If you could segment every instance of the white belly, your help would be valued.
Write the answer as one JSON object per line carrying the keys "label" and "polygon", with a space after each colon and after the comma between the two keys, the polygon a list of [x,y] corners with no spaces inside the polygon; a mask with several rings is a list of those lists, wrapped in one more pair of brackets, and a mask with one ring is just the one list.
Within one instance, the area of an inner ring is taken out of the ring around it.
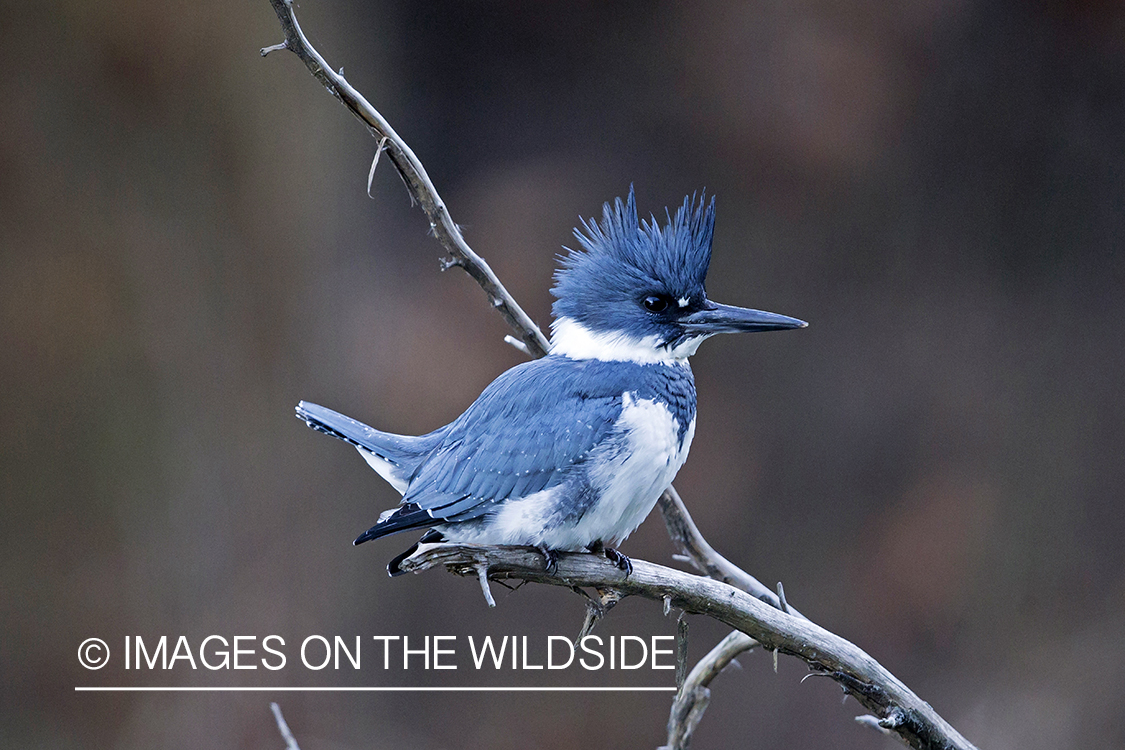
{"label": "white belly", "polygon": [[582,550],[596,541],[616,546],[643,522],[685,461],[694,435],[694,418],[680,440],[679,424],[665,405],[651,400],[636,399],[627,391],[623,396],[623,409],[610,438],[592,453],[588,480],[598,497],[579,519],[569,518],[560,523],[559,505],[569,502],[565,495],[574,488],[562,485],[519,499],[505,502],[490,522],[473,530],[448,527],[447,535],[485,543],[541,545],[554,550]]}
{"label": "white belly", "polygon": [[575,528],[577,536],[587,540],[600,540],[611,546],[618,544],[630,535],[649,515],[663,491],[669,486],[686,459],[694,435],[695,423],[693,418],[680,440],[680,425],[664,404],[650,400],[635,400],[629,392],[623,395],[623,410],[617,426],[625,431],[627,449],[611,456],[591,473],[593,484],[600,489],[600,498],[584,515]]}

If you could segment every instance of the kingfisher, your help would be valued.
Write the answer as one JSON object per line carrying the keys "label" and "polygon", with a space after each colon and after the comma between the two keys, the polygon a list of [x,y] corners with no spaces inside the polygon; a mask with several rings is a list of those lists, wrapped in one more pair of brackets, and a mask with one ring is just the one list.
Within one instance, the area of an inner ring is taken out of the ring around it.
{"label": "kingfisher", "polygon": [[632,187],[626,199],[604,204],[601,222],[583,219],[574,233],[579,248],[567,249],[554,276],[552,336],[548,355],[504,371],[456,420],[426,435],[408,436],[381,431],[322,406],[302,401],[295,413],[312,428],[352,444],[375,471],[403,496],[398,506],[381,514],[375,524],[353,541],[356,545],[401,531],[425,530],[418,542],[388,563],[389,575],[400,575],[400,563],[424,544],[444,542],[532,546],[542,552],[548,572],[556,571],[558,551],[585,551],[604,555],[628,575],[633,565],[617,548],[645,519],[686,460],[696,427],[696,388],[688,360],[703,340],[717,334],[804,328],[805,321],[774,313],[719,304],[707,299],[704,286],[711,255],[715,216],[714,198],[689,196],[662,226],[655,217],[640,221]]}

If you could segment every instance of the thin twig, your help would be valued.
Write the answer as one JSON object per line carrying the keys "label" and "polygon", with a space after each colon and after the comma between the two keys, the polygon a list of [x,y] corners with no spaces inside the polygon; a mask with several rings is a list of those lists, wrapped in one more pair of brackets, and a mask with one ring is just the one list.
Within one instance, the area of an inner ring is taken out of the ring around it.
{"label": "thin twig", "polygon": [[[685,612],[681,611],[677,621],[676,646],[676,668],[675,673],[677,690],[682,692],[684,684],[688,674],[687,663],[689,642],[688,637],[689,627]],[[670,597],[665,594],[664,601],[670,603]]]}
{"label": "thin twig", "polygon": [[[781,609],[781,602],[777,595],[754,577],[731,562],[711,547],[699,530],[675,488],[670,485],[657,502],[670,537],[679,544],[682,552],[700,572],[712,578],[729,584]],[[798,617],[805,617],[792,606],[787,604],[789,614]]]}
{"label": "thin twig", "polygon": [[669,716],[667,744],[661,750],[687,750],[693,733],[703,715],[709,700],[709,684],[739,655],[757,646],[758,642],[741,631],[734,630],[697,663],[680,687]]}
{"label": "thin twig", "polygon": [[286,750],[300,750],[299,746],[285,720],[279,706],[276,702],[271,702],[270,707],[273,714],[279,731],[286,744]]}
{"label": "thin twig", "polygon": [[317,79],[379,138],[382,146],[384,138],[386,153],[401,175],[413,199],[417,201],[428,217],[431,231],[452,258],[455,265],[460,265],[484,289],[489,299],[534,356],[544,356],[550,346],[546,337],[503,286],[487,263],[468,246],[419,159],[379,112],[339,74],[335,72],[309,42],[298,24],[291,0],[271,0],[285,35],[284,43],[261,48],[262,56],[283,48],[295,53]]}

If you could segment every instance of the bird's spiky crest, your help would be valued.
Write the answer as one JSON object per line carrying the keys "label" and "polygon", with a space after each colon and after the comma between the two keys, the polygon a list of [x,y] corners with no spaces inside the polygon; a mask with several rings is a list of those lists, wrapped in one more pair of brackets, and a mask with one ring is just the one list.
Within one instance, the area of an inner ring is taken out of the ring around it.
{"label": "bird's spiky crest", "polygon": [[706,274],[709,266],[715,217],[714,198],[708,202],[705,195],[687,197],[673,216],[666,210],[667,222],[661,227],[653,215],[648,221],[639,221],[634,191],[631,186],[627,199],[604,204],[601,222],[582,220],[582,227],[573,231],[581,248],[561,257],[552,293],[557,299],[552,308],[556,319],[571,318],[594,330],[605,330],[617,327],[623,306],[646,294],[664,294],[674,299],[703,299]]}

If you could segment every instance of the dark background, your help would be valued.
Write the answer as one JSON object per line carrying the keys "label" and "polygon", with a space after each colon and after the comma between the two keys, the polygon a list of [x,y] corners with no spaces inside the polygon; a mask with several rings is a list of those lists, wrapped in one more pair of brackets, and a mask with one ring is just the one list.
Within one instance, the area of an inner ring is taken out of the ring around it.
{"label": "dark background", "polygon": [[[375,2],[303,2],[299,15],[314,44],[385,114],[421,158],[467,237],[541,325],[548,325],[550,273],[573,225],[634,184],[642,212],[659,212],[703,187],[719,198],[711,297],[806,318],[809,330],[708,341],[693,362],[700,394],[698,437],[677,485],[709,540],[816,620],[866,649],[982,748],[1108,747],[1125,745],[1125,252],[1125,12],[1113,2],[973,2],[629,3]],[[268,2],[3,2],[0,53],[0,483],[4,518],[0,556],[0,744],[10,747],[280,747],[267,702],[278,699],[303,748],[655,747],[663,741],[667,695],[311,694],[75,694],[74,685],[543,684],[543,675],[305,673],[292,663],[303,635],[575,634],[582,602],[562,588],[496,589],[500,607],[487,610],[475,582],[438,573],[388,580],[382,565],[410,539],[349,545],[396,497],[348,448],[304,428],[291,411],[305,397],[394,431],[421,433],[449,421],[520,354],[502,342],[506,327],[464,273],[438,273],[438,248],[388,162],[378,167],[370,200],[363,185],[376,142],[288,53],[257,54],[282,36]],[[894,747],[895,743],[851,722],[863,709],[793,660],[752,653],[719,679],[694,747]],[[125,672],[120,663],[124,635],[215,635],[284,635],[292,664],[283,672]],[[603,634],[674,634],[674,620],[641,601],[622,604],[601,627]],[[624,545],[630,555],[668,564],[673,550],[655,517]],[[107,670],[89,673],[75,663],[77,644],[96,635],[117,651]],[[550,676],[560,684],[664,684],[668,673]],[[724,629],[692,617],[692,658],[719,640]]]}

